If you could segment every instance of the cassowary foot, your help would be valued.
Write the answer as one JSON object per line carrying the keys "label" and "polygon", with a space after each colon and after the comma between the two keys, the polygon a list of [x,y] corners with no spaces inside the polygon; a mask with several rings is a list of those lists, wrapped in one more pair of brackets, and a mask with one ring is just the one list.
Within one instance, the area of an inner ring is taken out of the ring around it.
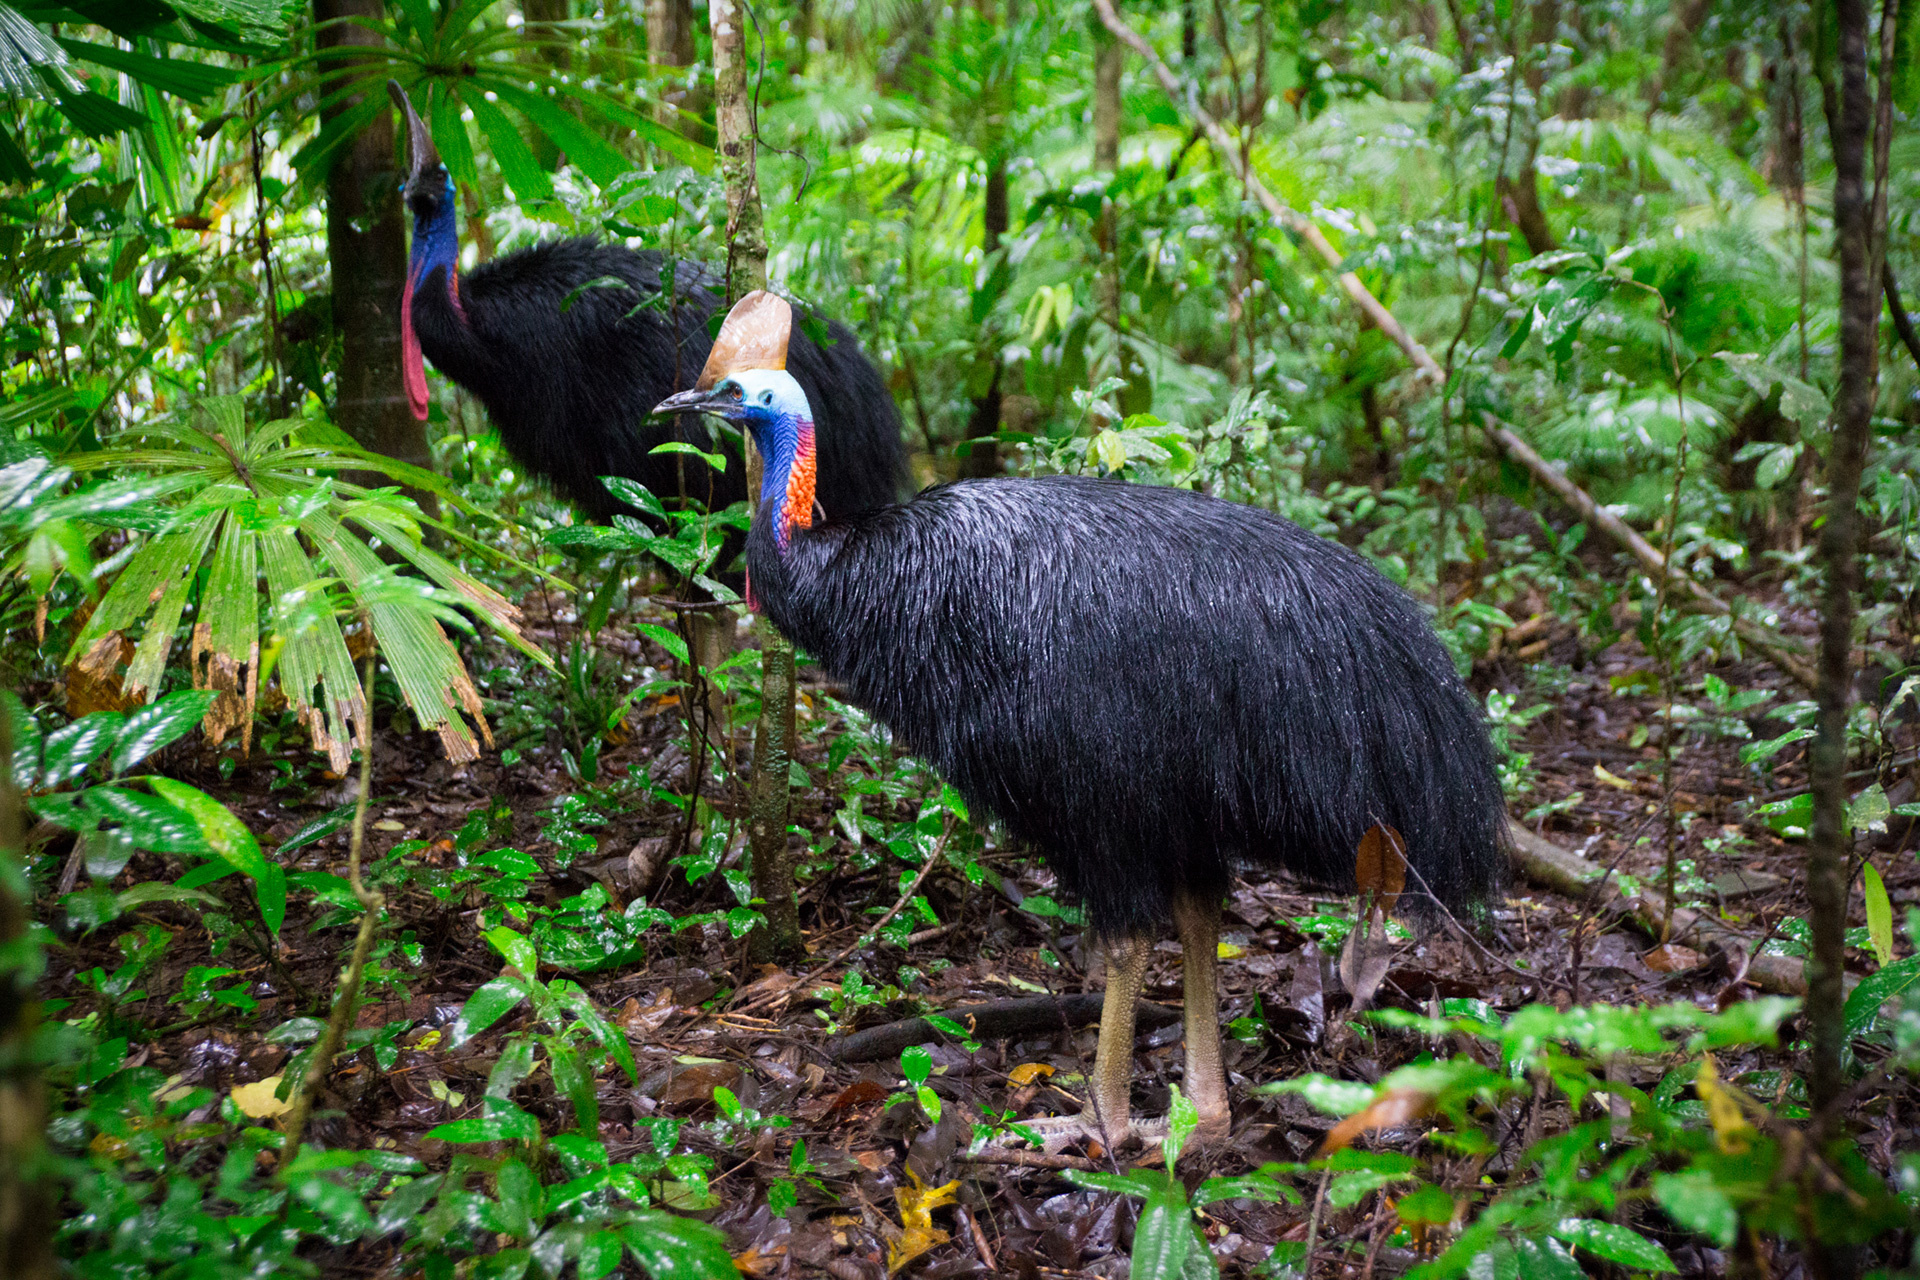
{"label": "cassowary foot", "polygon": [[[1168,1123],[1164,1118],[1128,1117],[1124,1128],[1110,1139],[1104,1126],[1091,1111],[1074,1115],[1031,1119],[1016,1122],[1018,1129],[1028,1129],[1040,1139],[1043,1151],[1049,1154],[1060,1154],[1066,1147],[1082,1142],[1097,1142],[1109,1150],[1123,1148],[1129,1144],[1156,1145],[1166,1137]],[[996,1138],[996,1144],[1010,1146],[1025,1141],[1016,1129],[1010,1129]]]}

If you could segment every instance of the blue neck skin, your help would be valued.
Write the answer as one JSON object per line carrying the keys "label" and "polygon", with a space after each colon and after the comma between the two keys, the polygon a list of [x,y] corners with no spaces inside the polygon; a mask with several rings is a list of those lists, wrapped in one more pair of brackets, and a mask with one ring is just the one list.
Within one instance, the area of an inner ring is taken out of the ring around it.
{"label": "blue neck skin", "polygon": [[448,287],[452,289],[459,251],[454,187],[450,176],[446,181],[445,193],[432,214],[424,216],[416,214],[409,272],[410,286],[415,289],[438,267],[446,268]]}
{"label": "blue neck skin", "polygon": [[813,422],[786,411],[755,407],[746,415],[746,424],[763,459],[763,480],[758,505],[768,516],[778,546],[783,552],[789,544],[793,527],[812,527],[815,492],[815,447]]}

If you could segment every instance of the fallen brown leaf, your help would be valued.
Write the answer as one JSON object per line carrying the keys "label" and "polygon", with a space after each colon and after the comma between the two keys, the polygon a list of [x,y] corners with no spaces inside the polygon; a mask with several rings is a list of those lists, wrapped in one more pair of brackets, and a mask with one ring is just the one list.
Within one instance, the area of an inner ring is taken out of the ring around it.
{"label": "fallen brown leaf", "polygon": [[1423,1115],[1432,1104],[1432,1095],[1424,1091],[1408,1089],[1392,1089],[1363,1110],[1345,1118],[1329,1132],[1319,1148],[1318,1155],[1325,1156],[1344,1148],[1363,1132],[1402,1126]]}

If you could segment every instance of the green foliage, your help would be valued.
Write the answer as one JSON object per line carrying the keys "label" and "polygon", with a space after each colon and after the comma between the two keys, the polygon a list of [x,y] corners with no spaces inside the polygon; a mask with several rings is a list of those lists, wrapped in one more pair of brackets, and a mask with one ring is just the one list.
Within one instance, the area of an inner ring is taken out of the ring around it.
{"label": "green foliage", "polygon": [[[478,752],[463,712],[487,731],[476,690],[442,624],[468,628],[461,610],[469,610],[529,655],[538,653],[518,632],[518,611],[504,597],[424,544],[418,509],[394,493],[315,474],[358,466],[443,490],[431,476],[361,450],[323,420],[291,418],[251,427],[237,398],[217,398],[198,404],[191,419],[147,425],[140,446],[76,455],[68,461],[79,472],[125,468],[155,475],[154,497],[142,510],[95,510],[87,518],[145,536],[71,646],[76,657],[142,628],[123,681],[129,697],[156,690],[187,607],[197,610],[189,659],[197,684],[221,692],[204,723],[214,743],[235,727],[248,739],[257,690],[271,674],[337,772],[345,772],[350,741],[368,742],[371,722],[339,616],[348,612],[369,629],[418,723],[439,733],[451,759],[470,759]],[[383,563],[368,537],[401,558],[421,576],[405,575]],[[334,576],[322,574],[308,546]]]}

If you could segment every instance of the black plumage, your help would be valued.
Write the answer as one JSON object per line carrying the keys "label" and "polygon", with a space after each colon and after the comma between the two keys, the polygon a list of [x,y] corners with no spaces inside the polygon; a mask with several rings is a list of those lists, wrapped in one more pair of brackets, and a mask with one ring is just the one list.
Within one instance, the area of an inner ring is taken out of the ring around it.
{"label": "black plumage", "polygon": [[1417,605],[1358,556],[1273,514],[1178,489],[1059,477],[958,482],[930,489],[909,503],[794,532],[784,554],[764,521],[747,545],[750,580],[762,611],[834,680],[977,805],[1042,850],[1066,887],[1085,901],[1090,927],[1107,938],[1165,928],[1180,894],[1220,897],[1234,866],[1274,867],[1329,887],[1351,886],[1357,841],[1374,822],[1400,830],[1416,877],[1452,907],[1483,897],[1497,880],[1503,802],[1481,716]]}
{"label": "black plumage", "polygon": [[[598,478],[610,474],[637,480],[665,502],[688,497],[717,510],[746,496],[738,444],[727,441],[728,468],[720,474],[688,455],[649,452],[664,441],[681,440],[714,450],[713,432],[694,414],[665,423],[647,417],[654,404],[693,384],[711,349],[709,322],[723,304],[713,279],[692,264],[677,265],[672,310],[640,304],[661,294],[662,255],[575,238],[541,244],[495,258],[460,278],[456,302],[439,267],[424,275],[414,294],[412,317],[422,351],[438,370],[474,394],[486,408],[510,454],[588,515],[602,519],[632,509],[614,499]],[[845,325],[830,321],[828,347],[796,335],[790,349],[790,371],[809,393],[835,409],[819,424],[823,474],[818,497],[829,515],[849,514],[898,500],[905,470],[897,411],[879,373]],[[584,287],[608,277],[627,282],[629,288]]]}

